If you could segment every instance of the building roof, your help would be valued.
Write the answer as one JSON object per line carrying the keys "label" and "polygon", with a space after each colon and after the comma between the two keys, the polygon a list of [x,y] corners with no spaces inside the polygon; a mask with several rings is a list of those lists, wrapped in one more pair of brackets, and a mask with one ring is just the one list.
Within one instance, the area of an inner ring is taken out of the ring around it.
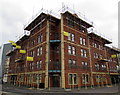
{"label": "building roof", "polygon": [[[52,14],[49,13],[41,12],[38,16],[29,23],[24,29],[25,30],[29,30],[33,27],[38,24],[40,19],[42,18],[46,18],[48,16],[49,18],[49,16],[54,18],[58,20],[59,20],[61,19],[57,17],[57,14],[55,17],[55,15],[51,13]],[[80,23],[86,24],[86,26],[87,28],[92,27],[92,26],[93,25],[79,17],[77,14],[74,14],[68,11],[66,11],[62,14],[67,14],[71,15],[75,17],[79,20],[82,22]],[[37,23],[36,24],[36,22],[37,22]]]}
{"label": "building roof", "polygon": [[92,27],[92,23],[91,25],[90,22],[86,21],[82,18],[80,17],[75,13],[74,14],[68,11],[66,11],[62,14],[68,14],[73,16],[77,18],[76,19],[80,20],[82,24],[83,23],[84,25],[84,22],[87,26],[86,25],[87,28]]}
{"label": "building roof", "polygon": [[91,37],[94,37],[99,38],[104,41],[105,44],[111,44],[112,42],[104,38],[99,35],[95,34],[97,33],[91,32],[87,34]]}
{"label": "building roof", "polygon": [[108,49],[117,53],[120,53],[120,49],[119,48],[106,46]]}
{"label": "building roof", "polygon": [[26,26],[24,30],[29,30],[35,26],[35,25],[39,24],[40,20],[44,19],[42,18],[47,18],[51,17],[57,20],[61,20],[56,16],[55,16],[51,13],[45,13],[44,11],[42,12],[34,19]]}
{"label": "building roof", "polygon": [[16,43],[16,44],[20,44],[19,43],[24,41],[25,40],[29,38],[29,36],[25,35],[21,37]]}
{"label": "building roof", "polygon": [[[46,14],[42,12],[42,13],[33,20],[26,26],[24,30],[30,30],[30,28],[34,27],[32,24],[36,25],[38,22],[39,24],[39,20],[43,17],[43,19],[46,15]],[[37,23],[36,23],[37,19],[38,21]]]}

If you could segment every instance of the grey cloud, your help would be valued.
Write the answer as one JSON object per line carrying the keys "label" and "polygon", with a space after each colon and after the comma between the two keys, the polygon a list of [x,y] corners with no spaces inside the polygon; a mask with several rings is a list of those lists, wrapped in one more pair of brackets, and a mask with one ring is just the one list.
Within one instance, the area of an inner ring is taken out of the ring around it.
{"label": "grey cloud", "polygon": [[[43,7],[44,8],[48,9],[48,10],[52,9],[54,13],[54,9],[56,12],[60,9],[62,5],[62,2],[65,2],[65,5],[67,5],[71,7],[71,9],[74,9],[80,12],[85,13],[86,17],[90,20],[94,22],[98,29],[97,28],[98,32],[99,32],[113,39],[113,43],[114,41],[116,46],[117,46],[116,42],[117,38],[117,34],[118,32],[116,28],[117,28],[117,5],[117,1],[113,0],[49,0],[32,0],[34,1],[28,0],[23,0],[25,1],[17,0],[1,0],[0,3],[0,26],[2,26],[0,32],[2,31],[3,40],[4,44],[7,40],[12,39],[14,40],[15,38],[15,36],[20,35],[22,32],[23,34],[23,24],[25,24],[28,20],[28,18],[32,17],[33,11],[33,5],[34,7],[34,14]],[[73,6],[74,4],[74,8]],[[113,34],[115,35],[112,35]]]}
{"label": "grey cloud", "polygon": [[25,23],[25,18],[27,14],[23,11],[25,10],[20,7],[20,6],[7,2],[9,3],[5,2],[2,2],[0,9],[1,15],[0,13],[0,17],[1,21],[0,22],[1,30],[0,32],[2,32],[2,42],[5,43],[9,41],[7,40],[15,40],[15,36],[20,35],[23,31],[22,32],[23,27],[23,23]]}

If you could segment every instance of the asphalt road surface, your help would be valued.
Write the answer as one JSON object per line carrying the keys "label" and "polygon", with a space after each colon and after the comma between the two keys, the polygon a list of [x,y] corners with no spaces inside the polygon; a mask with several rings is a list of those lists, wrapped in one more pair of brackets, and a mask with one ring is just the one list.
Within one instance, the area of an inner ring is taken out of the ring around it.
{"label": "asphalt road surface", "polygon": [[[34,95],[32,94],[37,95],[57,95],[55,94],[60,95],[65,95],[63,94],[68,95],[74,95],[72,94],[76,95],[74,94],[81,95],[120,95],[120,93],[118,89],[118,85],[116,86],[101,87],[99,88],[100,87],[93,88],[89,88],[85,89],[83,88],[79,90],[78,89],[72,90],[68,89],[70,90],[65,90],[57,88],[54,88],[53,90],[53,88],[49,90],[47,89],[48,90],[36,89],[30,88],[20,87],[4,85],[2,87],[2,91],[1,93],[0,91],[1,95]],[[1,84],[0,86],[1,88]]]}

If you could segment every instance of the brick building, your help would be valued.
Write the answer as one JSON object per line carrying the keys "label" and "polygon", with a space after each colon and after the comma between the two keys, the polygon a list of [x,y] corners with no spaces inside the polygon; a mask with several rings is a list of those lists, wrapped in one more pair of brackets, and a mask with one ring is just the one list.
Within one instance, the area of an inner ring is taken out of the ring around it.
{"label": "brick building", "polygon": [[[30,35],[29,36],[25,35],[16,42],[17,45],[20,45],[22,50],[26,50],[26,53],[20,53],[20,49],[14,47],[12,48],[14,49],[7,53],[7,56],[10,56],[9,71],[8,76],[9,83],[11,83],[15,85],[19,85],[40,88],[59,87],[62,88],[73,88],[93,86],[102,86],[111,84],[115,82],[116,84],[118,81],[117,77],[118,75],[117,68],[118,64],[117,57],[113,58],[112,60],[111,55],[117,55],[120,51],[106,46],[106,44],[108,44],[112,43],[112,42],[100,36],[93,32],[88,32],[88,28],[94,27],[92,26],[93,25],[82,19],[76,14],[74,14],[68,11],[66,11],[62,13],[60,18],[58,18],[50,14],[45,13],[43,12],[27,26],[26,26],[24,30],[30,31]],[[27,61],[26,58],[28,56],[33,57],[33,61]],[[114,64],[114,69],[113,67]]]}

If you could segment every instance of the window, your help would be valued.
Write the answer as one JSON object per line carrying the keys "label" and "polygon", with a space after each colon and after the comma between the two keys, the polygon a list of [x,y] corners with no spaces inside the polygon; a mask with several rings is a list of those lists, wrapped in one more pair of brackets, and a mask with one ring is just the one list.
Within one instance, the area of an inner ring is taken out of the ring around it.
{"label": "window", "polygon": [[34,51],[31,51],[30,54],[31,57],[34,57]]}
{"label": "window", "polygon": [[32,74],[28,75],[28,80],[30,84],[32,81],[32,75],[30,75]]}
{"label": "window", "polygon": [[104,75],[103,74],[102,79],[105,83],[106,81],[106,76]]}
{"label": "window", "polygon": [[68,46],[68,54],[76,55],[74,54],[76,54],[76,50],[75,47],[71,46]]}
{"label": "window", "polygon": [[88,62],[86,62],[82,61],[82,68],[84,69],[88,69]]}
{"label": "window", "polygon": [[81,49],[81,56],[83,57],[87,57],[87,51],[83,49]]}
{"label": "window", "polygon": [[86,39],[83,39],[83,45],[86,45]]}
{"label": "window", "polygon": [[43,55],[42,54],[42,47],[39,47],[37,50],[37,56]]}
{"label": "window", "polygon": [[33,82],[36,82],[37,80],[37,75],[35,73],[33,76]]}
{"label": "window", "polygon": [[94,58],[98,58],[98,56],[99,58],[98,53],[94,53]]}
{"label": "window", "polygon": [[68,53],[71,54],[72,54],[71,51],[71,46],[68,46]]}
{"label": "window", "polygon": [[68,76],[69,80],[69,84],[73,84],[71,85],[77,84],[77,74],[69,74],[69,78]]}
{"label": "window", "polygon": [[73,66],[76,67],[76,60],[73,60]]}
{"label": "window", "polygon": [[30,63],[29,64],[29,70],[33,70],[34,68],[34,62]]}
{"label": "window", "polygon": [[72,68],[76,67],[76,60],[71,60],[70,58],[69,63],[69,67]]}
{"label": "window", "polygon": [[87,57],[87,52],[88,51],[84,50],[84,57]]}
{"label": "window", "polygon": [[96,75],[96,82],[101,82],[102,80],[102,76],[98,75]]}
{"label": "window", "polygon": [[41,76],[42,78],[41,74],[37,74],[36,77],[37,79],[37,83],[41,83]]}
{"label": "window", "polygon": [[98,58],[98,53],[96,53],[96,58]]}
{"label": "window", "polygon": [[42,65],[42,61],[40,60],[41,61],[37,61],[36,66],[37,69],[41,69]]}
{"label": "window", "polygon": [[99,45],[99,49],[101,49],[101,45]]}
{"label": "window", "polygon": [[32,68],[31,68],[33,71],[34,67],[34,62],[32,62]]}
{"label": "window", "polygon": [[37,56],[39,56],[39,51],[40,51],[38,47],[37,52]]}
{"label": "window", "polygon": [[73,17],[69,17],[67,20],[67,22],[68,26],[73,27],[74,27],[74,22]]}
{"label": "window", "polygon": [[85,62],[85,66],[88,66],[88,64],[89,63]]}
{"label": "window", "polygon": [[92,45],[94,48],[95,45],[93,41]]}
{"label": "window", "polygon": [[72,74],[69,74],[69,84],[73,84],[72,79]]}
{"label": "window", "polygon": [[71,40],[71,33],[68,33],[68,40]]}
{"label": "window", "polygon": [[41,33],[38,37],[38,43],[42,42],[43,40],[43,35]]}
{"label": "window", "polygon": [[84,56],[84,52],[82,48],[81,50],[81,56],[83,57]]}
{"label": "window", "polygon": [[94,44],[95,48],[97,48],[97,44],[96,43]]}
{"label": "window", "polygon": [[20,79],[23,83],[24,79],[24,75],[21,75],[20,78]]}
{"label": "window", "polygon": [[102,64],[101,68],[102,66],[102,70],[106,70],[106,65],[104,65]]}
{"label": "window", "polygon": [[82,74],[82,83],[87,84],[89,82],[89,78],[88,74]]}
{"label": "window", "polygon": [[37,61],[36,66],[37,70],[39,67],[39,61]]}
{"label": "window", "polygon": [[75,74],[73,74],[73,78],[74,84],[77,84],[77,75]]}
{"label": "window", "polygon": [[84,67],[84,61],[82,61],[82,67]]}
{"label": "window", "polygon": [[72,54],[75,55],[75,47],[72,47]]}
{"label": "window", "polygon": [[41,70],[42,65],[42,61],[40,60],[39,67]]}
{"label": "window", "polygon": [[75,35],[74,34],[69,32],[68,35],[68,40],[73,41],[74,43],[75,39]]}
{"label": "window", "polygon": [[42,47],[40,47],[40,55],[42,55]]}
{"label": "window", "polygon": [[83,44],[82,37],[80,37],[80,44],[82,45]]}
{"label": "window", "polygon": [[74,34],[70,34],[72,35],[72,41],[76,40],[75,39],[75,35]]}
{"label": "window", "polygon": [[32,46],[35,45],[35,40],[32,41]]}
{"label": "window", "polygon": [[86,39],[85,39],[81,37],[80,38],[80,44],[82,45],[86,45]]}
{"label": "window", "polygon": [[100,53],[99,58],[102,59],[102,54],[101,55]]}
{"label": "window", "polygon": [[95,64],[95,68],[96,70],[100,70],[100,65],[99,64]]}
{"label": "window", "polygon": [[96,58],[96,54],[94,52],[94,58]]}
{"label": "window", "polygon": [[69,66],[71,69],[72,65],[72,60],[70,58],[69,62]]}

